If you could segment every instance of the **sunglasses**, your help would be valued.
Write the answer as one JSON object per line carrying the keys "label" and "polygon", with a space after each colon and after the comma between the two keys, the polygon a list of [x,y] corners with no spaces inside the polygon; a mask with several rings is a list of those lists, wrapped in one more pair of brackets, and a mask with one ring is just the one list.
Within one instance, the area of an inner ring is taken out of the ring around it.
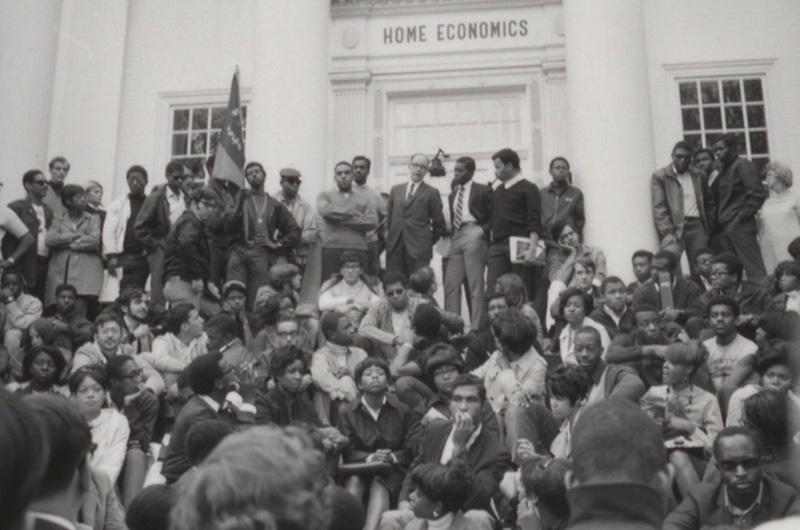
{"label": "sunglasses", "polygon": [[740,465],[746,470],[750,470],[759,466],[761,462],[761,458],[755,457],[739,460],[722,460],[717,462],[721,470],[728,472],[733,472],[737,471]]}

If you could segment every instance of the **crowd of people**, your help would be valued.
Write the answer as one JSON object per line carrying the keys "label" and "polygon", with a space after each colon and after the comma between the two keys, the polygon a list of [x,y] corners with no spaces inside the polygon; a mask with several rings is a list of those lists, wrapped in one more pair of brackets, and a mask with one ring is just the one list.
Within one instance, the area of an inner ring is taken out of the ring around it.
{"label": "crowd of people", "polygon": [[[736,136],[725,135],[698,152],[682,141],[675,144],[669,163],[651,175],[653,221],[659,237],[658,248],[636,250],[631,257],[632,284],[620,279],[629,272],[608,270],[605,252],[582,238],[587,223],[602,229],[602,219],[587,218],[566,157],[550,161],[551,183],[542,189],[523,177],[517,152],[503,148],[491,157],[496,180],[489,185],[474,182],[475,159],[458,158],[446,208],[437,189],[425,182],[431,160],[417,153],[409,161],[409,180],[382,194],[368,185],[371,161],[362,155],[334,165],[335,187],[318,195],[314,208],[299,193],[303,175],[294,167],[280,170],[280,193],[265,192],[265,168],[255,160],[244,167],[245,187],[210,176],[215,161],[173,160],[166,165],[165,180],[146,194],[149,174],[137,164],[126,172],[129,193],[104,207],[102,185],[70,183],[68,160],[58,156],[49,163],[49,179],[36,168],[22,175],[26,196],[1,207],[0,379],[0,529],[195,529],[608,529],[796,528],[800,510],[800,203],[791,192],[792,171],[775,161],[763,169],[739,155]],[[435,244],[443,256],[440,272],[431,267]]]}

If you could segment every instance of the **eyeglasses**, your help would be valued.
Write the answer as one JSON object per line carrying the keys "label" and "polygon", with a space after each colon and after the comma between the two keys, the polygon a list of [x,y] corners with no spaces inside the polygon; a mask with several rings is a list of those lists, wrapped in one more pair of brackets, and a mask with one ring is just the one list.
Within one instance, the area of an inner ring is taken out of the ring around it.
{"label": "eyeglasses", "polygon": [[433,373],[434,377],[439,376],[451,373],[458,372],[458,369],[454,366],[443,366],[434,370]]}
{"label": "eyeglasses", "polygon": [[137,378],[141,376],[143,373],[142,369],[136,369],[132,371],[127,375],[119,377],[119,379],[130,379],[132,380]]}
{"label": "eyeglasses", "polygon": [[428,165],[419,163],[412,163],[409,165],[413,168],[418,169],[428,169]]}
{"label": "eyeglasses", "polygon": [[277,335],[282,338],[294,337],[298,336],[298,331],[294,330],[296,331],[281,331],[277,332]]}
{"label": "eyeglasses", "polygon": [[42,186],[46,186],[48,185],[48,181],[45,179],[41,179],[43,180],[34,180],[33,183],[34,184]]}
{"label": "eyeglasses", "polygon": [[721,460],[717,462],[721,470],[728,472],[734,472],[738,470],[739,466],[742,466],[744,470],[750,470],[759,466],[762,460],[758,457],[754,457],[740,460]]}
{"label": "eyeglasses", "polygon": [[478,404],[481,402],[480,397],[476,396],[463,396],[455,395],[451,397],[451,402],[456,404],[465,403],[471,405]]}

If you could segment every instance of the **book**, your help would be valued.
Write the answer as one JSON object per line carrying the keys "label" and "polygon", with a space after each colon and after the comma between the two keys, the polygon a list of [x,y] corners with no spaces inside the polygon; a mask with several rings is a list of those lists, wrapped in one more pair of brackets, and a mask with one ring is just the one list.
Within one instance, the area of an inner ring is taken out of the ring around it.
{"label": "book", "polygon": [[[512,236],[509,239],[510,260],[512,264],[522,264],[525,260],[525,255],[530,247],[530,239],[526,237]],[[535,259],[543,264],[545,260],[546,250],[546,245],[544,241],[540,239],[537,244]]]}

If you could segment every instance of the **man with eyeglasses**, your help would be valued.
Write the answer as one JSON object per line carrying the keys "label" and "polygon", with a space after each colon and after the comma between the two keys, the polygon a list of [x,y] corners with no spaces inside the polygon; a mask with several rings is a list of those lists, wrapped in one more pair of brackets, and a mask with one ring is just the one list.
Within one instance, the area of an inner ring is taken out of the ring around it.
{"label": "man with eyeglasses", "polygon": [[294,261],[298,266],[302,276],[305,272],[312,246],[318,241],[318,231],[316,218],[309,203],[300,196],[299,191],[301,184],[301,173],[295,168],[282,168],[279,173],[281,190],[277,193],[276,198],[287,207],[301,230],[300,242],[294,249]]}
{"label": "man with eyeglasses", "polygon": [[693,274],[696,270],[695,258],[700,249],[708,246],[709,232],[705,209],[707,194],[704,176],[695,168],[691,167],[693,148],[688,142],[678,141],[672,151],[672,163],[655,171],[651,178],[651,197],[654,222],[659,236],[661,249],[672,251],[679,259],[683,252],[687,253],[690,269]]}
{"label": "man with eyeglasses", "polygon": [[185,183],[192,178],[191,172],[182,160],[172,160],[166,165],[165,173],[167,180],[166,185],[155,187],[145,200],[136,218],[134,229],[135,235],[145,248],[150,274],[151,298],[154,304],[164,305],[163,284],[162,277],[166,240],[171,228],[177,221],[186,208],[186,200]]}
{"label": "man with eyeglasses", "polygon": [[387,245],[386,266],[387,270],[402,272],[407,278],[417,270],[430,264],[434,243],[447,234],[447,230],[441,197],[437,189],[425,183],[423,179],[428,172],[429,160],[425,154],[417,153],[412,156],[409,163],[410,180],[406,183],[395,185],[390,192],[387,208]]}
{"label": "man with eyeglasses", "polygon": [[[487,399],[482,379],[470,374],[461,374],[453,380],[449,404],[451,420],[431,423],[425,428],[417,455],[409,469],[428,462],[444,465],[457,460],[471,473],[468,498],[460,508],[464,511],[475,510],[472,515],[482,517],[491,526],[492,498],[497,491],[504,474],[511,466],[509,455],[496,435],[491,432],[482,421],[483,408]],[[402,529],[414,517],[409,499],[413,485],[410,472],[405,478],[399,497],[398,509],[386,512],[381,521],[381,530]]]}
{"label": "man with eyeglasses", "polygon": [[719,432],[713,446],[715,462],[721,473],[722,481],[713,483],[700,483],[667,517],[663,525],[664,530],[693,530],[703,528],[752,528],[768,521],[800,514],[800,501],[797,493],[792,487],[764,474],[762,464],[762,453],[759,442],[751,431],[742,427],[729,427]]}
{"label": "man with eyeglasses", "polygon": [[378,215],[374,204],[363,194],[353,192],[353,167],[348,161],[339,161],[334,168],[334,176],[336,183],[336,189],[320,193],[317,199],[317,210],[321,221],[320,228],[320,236],[322,249],[321,266],[321,281],[324,283],[339,271],[339,262],[341,254],[348,250],[357,252],[362,262],[366,260],[368,244],[366,234],[378,227]]}
{"label": "man with eyeglasses", "polygon": [[121,500],[127,507],[143,486],[147,470],[148,455],[153,432],[159,409],[159,402],[157,397],[142,384],[143,371],[132,357],[127,355],[118,355],[109,359],[106,367],[110,385],[110,397],[111,405],[126,416],[130,430],[121,480]]}
{"label": "man with eyeglasses", "polygon": [[[25,278],[26,291],[43,300],[47,273],[47,257],[49,250],[45,243],[46,232],[52,222],[53,212],[41,202],[47,190],[47,182],[40,170],[32,169],[23,174],[23,183],[28,197],[9,203],[8,207],[0,206],[0,239],[2,246],[0,269],[16,269]],[[12,237],[4,237],[7,232]],[[3,185],[0,181],[0,192]]]}

